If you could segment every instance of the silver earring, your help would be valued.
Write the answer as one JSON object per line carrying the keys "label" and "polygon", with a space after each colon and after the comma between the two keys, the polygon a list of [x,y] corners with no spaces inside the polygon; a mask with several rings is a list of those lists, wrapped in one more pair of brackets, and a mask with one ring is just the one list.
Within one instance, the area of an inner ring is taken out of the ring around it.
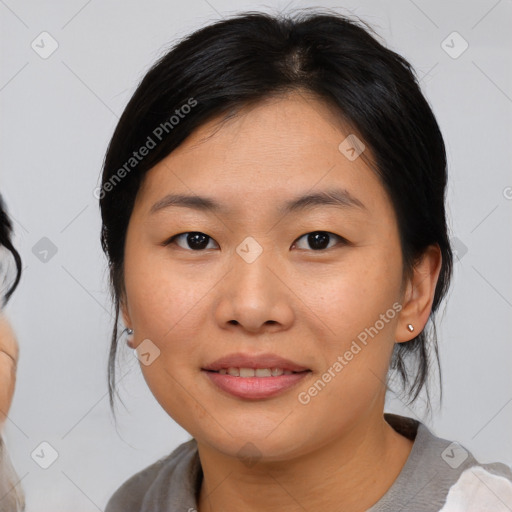
{"label": "silver earring", "polygon": [[412,332],[414,331],[414,326],[413,328],[412,324],[408,324],[407,326],[408,330]]}
{"label": "silver earring", "polygon": [[134,332],[134,330],[130,328],[126,328],[125,331],[127,335],[126,342],[127,346],[131,348],[133,348],[133,340],[132,336]]}

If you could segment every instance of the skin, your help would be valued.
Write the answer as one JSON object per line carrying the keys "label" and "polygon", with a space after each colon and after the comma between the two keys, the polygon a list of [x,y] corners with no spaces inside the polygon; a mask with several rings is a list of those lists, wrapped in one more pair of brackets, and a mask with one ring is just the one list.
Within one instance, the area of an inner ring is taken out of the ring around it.
{"label": "skin", "polygon": [[16,372],[19,350],[18,344],[14,333],[8,321],[4,315],[0,313],[0,429],[5,422],[12,400],[15,386]]}
{"label": "skin", "polygon": [[[410,340],[427,322],[441,265],[439,247],[430,247],[415,267],[414,276],[402,284],[402,261],[396,217],[384,187],[360,157],[351,162],[337,148],[348,134],[327,105],[307,94],[293,93],[245,108],[239,115],[221,124],[215,118],[193,133],[184,143],[148,173],[138,193],[129,224],[125,248],[125,293],[121,303],[125,324],[134,329],[133,346],[149,338],[161,352],[149,366],[141,365],[145,380],[163,409],[197,440],[204,477],[198,501],[199,511],[322,510],[364,511],[380,499],[396,479],[411,450],[412,442],[393,430],[383,418],[386,376],[394,344]],[[200,370],[203,366],[231,352],[275,353],[312,370],[299,385],[276,397],[263,400],[245,400],[220,392]],[[350,346],[359,333],[376,322],[397,301],[403,308],[307,406],[298,402],[298,393],[308,389]],[[365,205],[366,209],[319,206],[283,215],[276,210],[279,205],[300,195],[331,187],[345,188]],[[170,192],[213,197],[228,211],[212,213],[174,205],[151,214],[151,207]],[[211,237],[206,249],[193,250],[184,236],[165,246],[170,236],[197,230]],[[264,249],[260,256],[249,265],[235,249],[249,235]],[[333,235],[327,249],[313,250],[305,234],[322,230],[348,239],[349,245]],[[256,446],[260,457],[255,465],[246,465],[237,453],[248,441]],[[406,329],[410,322],[415,328],[414,334]]]}

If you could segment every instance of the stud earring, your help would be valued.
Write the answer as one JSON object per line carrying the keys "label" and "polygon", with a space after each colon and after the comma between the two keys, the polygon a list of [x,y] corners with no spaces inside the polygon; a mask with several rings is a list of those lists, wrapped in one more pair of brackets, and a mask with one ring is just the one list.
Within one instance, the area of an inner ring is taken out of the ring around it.
{"label": "stud earring", "polygon": [[132,335],[133,337],[134,330],[130,328],[126,328],[125,331],[127,335],[126,343],[128,347],[129,347],[133,349],[133,342]]}
{"label": "stud earring", "polygon": [[408,324],[407,326],[408,330],[412,332],[414,331],[414,326],[413,328],[412,324]]}

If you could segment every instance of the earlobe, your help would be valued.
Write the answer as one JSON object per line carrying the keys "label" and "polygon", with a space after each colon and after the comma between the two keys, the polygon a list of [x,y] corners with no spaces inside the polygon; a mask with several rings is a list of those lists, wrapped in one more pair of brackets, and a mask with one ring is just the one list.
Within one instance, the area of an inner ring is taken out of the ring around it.
{"label": "earlobe", "polygon": [[418,262],[414,267],[412,277],[407,284],[407,288],[395,335],[396,342],[401,343],[409,341],[420,334],[427,322],[429,317],[442,264],[442,256],[439,246],[436,244],[428,247]]}

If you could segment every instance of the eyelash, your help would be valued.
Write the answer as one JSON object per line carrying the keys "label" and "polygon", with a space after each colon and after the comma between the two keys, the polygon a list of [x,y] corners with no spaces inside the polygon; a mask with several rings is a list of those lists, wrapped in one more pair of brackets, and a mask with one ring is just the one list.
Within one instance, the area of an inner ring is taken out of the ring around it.
{"label": "eyelash", "polygon": [[[293,244],[294,245],[302,238],[312,234],[320,233],[329,235],[329,237],[333,237],[338,239],[339,243],[343,245],[350,245],[349,241],[339,235],[326,231],[319,230],[306,233],[294,241]],[[165,241],[162,245],[164,246],[168,246],[174,243],[177,238],[191,234],[205,235],[211,242],[213,239],[204,233],[195,231],[190,232],[184,232],[173,236]],[[299,249],[302,250],[310,250],[316,252],[324,252],[327,250],[334,248],[334,246],[321,249]],[[181,249],[187,250],[193,252],[201,252],[207,250],[206,248],[196,250],[182,247],[178,245]]]}

